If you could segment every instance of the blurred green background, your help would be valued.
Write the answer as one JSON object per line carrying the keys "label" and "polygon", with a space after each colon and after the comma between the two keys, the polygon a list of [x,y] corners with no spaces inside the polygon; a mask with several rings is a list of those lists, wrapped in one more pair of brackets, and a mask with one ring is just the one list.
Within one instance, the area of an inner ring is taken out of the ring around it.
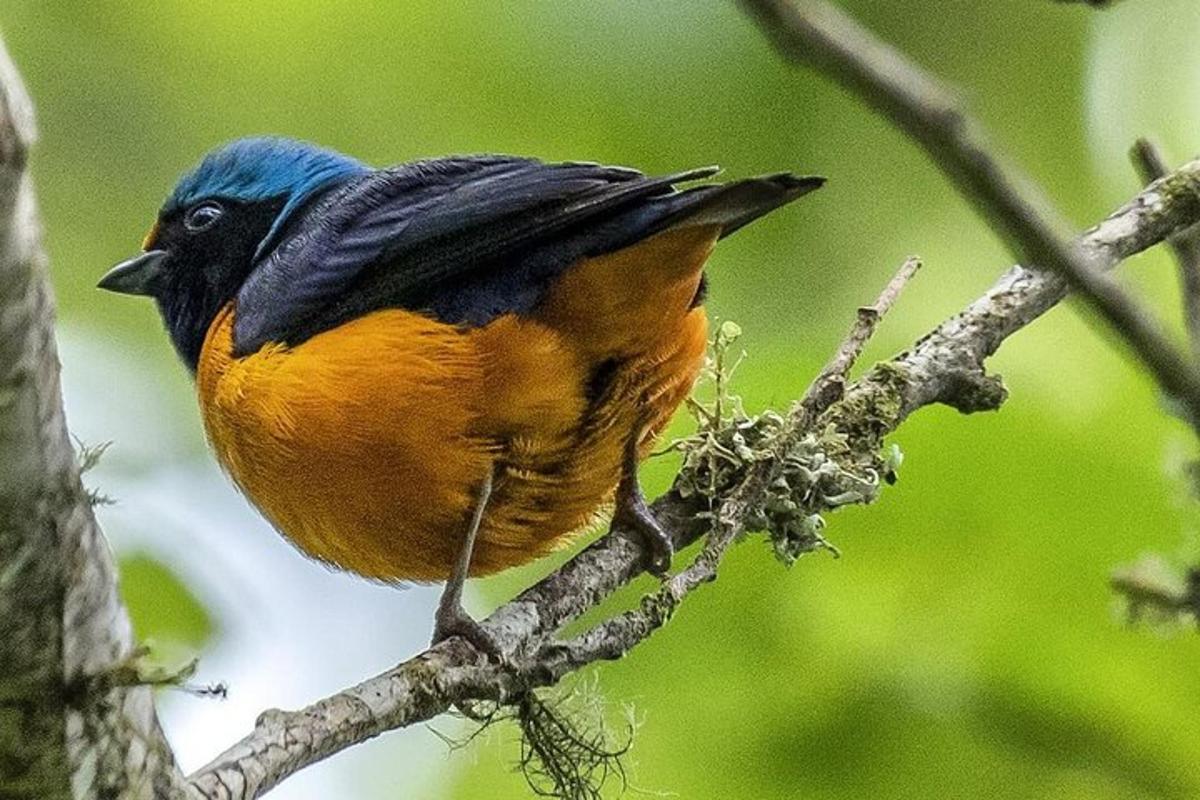
{"label": "blurred green background", "polygon": [[[92,285],[108,265],[134,252],[174,178],[220,140],[266,131],[314,140],[379,164],[451,152],[495,151],[630,164],[655,173],[717,162],[732,176],[789,169],[829,176],[823,192],[744,231],[720,247],[711,267],[711,312],[742,324],[747,358],[734,383],[752,409],[786,405],[828,355],[854,312],[911,252],[927,263],[868,353],[885,358],[981,292],[1007,265],[1007,255],[913,146],[822,78],[783,66],[732,2],[674,2],[182,2],[7,0],[0,25],[38,105],[41,137],[34,164],[64,332],[67,379],[100,362],[71,398],[73,419],[123,396],[128,368],[146,385],[138,403],[100,413],[88,435],[117,439],[102,490],[128,499],[137,484],[181,466],[210,471],[187,377],[174,358],[151,305],[97,293]],[[845,557],[812,556],[785,570],[759,541],[735,549],[718,585],[700,591],[665,629],[624,661],[597,669],[599,690],[614,707],[631,703],[641,724],[629,764],[633,787],[688,798],[1192,798],[1200,793],[1200,640],[1123,625],[1106,584],[1111,569],[1151,549],[1182,557],[1194,550],[1194,517],[1175,474],[1191,444],[1161,411],[1153,386],[1071,308],[1062,308],[1015,338],[993,362],[1013,393],[1002,413],[967,418],[942,408],[923,411],[894,437],[907,455],[899,482],[877,506],[833,515],[827,533]],[[1138,188],[1123,152],[1135,134],[1156,133],[1177,162],[1200,148],[1200,9],[1193,0],[1141,0],[1103,13],[1043,0],[854,0],[843,7],[962,90],[1001,148],[1024,166],[1081,228],[1107,214]],[[285,785],[288,797],[413,797],[411,752],[436,776],[418,795],[457,798],[526,797],[511,726],[449,755],[428,729],[385,739],[364,758],[334,758],[319,793],[306,771]],[[242,604],[213,607],[188,587],[199,553],[152,557],[153,545],[124,545],[117,517],[108,526],[129,566],[124,582],[141,635],[201,652],[217,647]],[[1174,323],[1176,304],[1170,259],[1153,252],[1121,270]],[[478,608],[500,601],[550,568],[545,562],[483,583]],[[125,508],[153,529],[159,508],[186,509],[198,502],[185,480],[152,507]],[[266,614],[286,568],[262,568],[255,614]],[[362,675],[412,653],[374,635],[375,660],[350,674]],[[673,466],[664,460],[646,468],[650,488],[665,486]],[[204,502],[249,514],[231,488]],[[138,438],[115,417],[158,419]],[[149,454],[122,470],[121,451],[141,446]],[[202,742],[200,761],[229,742]],[[428,619],[407,611],[420,637]],[[179,707],[209,701],[170,697]]]}

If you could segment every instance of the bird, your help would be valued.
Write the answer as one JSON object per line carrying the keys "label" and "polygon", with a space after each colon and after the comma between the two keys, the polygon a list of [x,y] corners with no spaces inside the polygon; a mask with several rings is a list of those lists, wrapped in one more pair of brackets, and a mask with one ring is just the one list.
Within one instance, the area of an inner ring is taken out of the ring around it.
{"label": "bird", "polygon": [[388,583],[446,581],[434,620],[434,644],[456,635],[495,656],[499,646],[462,607],[464,582],[542,557],[595,526],[607,510],[645,542],[649,570],[664,577],[673,557],[672,541],[648,507],[637,478],[637,468],[692,387],[704,362],[707,340],[705,264],[719,239],[821,186],[824,178],[786,173],[715,183],[716,166],[654,177],[626,167],[501,155],[449,156],[378,168],[333,150],[281,136],[236,139],[209,152],[170,191],[137,255],[106,272],[99,288],[154,299],[173,348],[194,379],[206,436],[219,464],[261,514],[305,555],[338,569]]}

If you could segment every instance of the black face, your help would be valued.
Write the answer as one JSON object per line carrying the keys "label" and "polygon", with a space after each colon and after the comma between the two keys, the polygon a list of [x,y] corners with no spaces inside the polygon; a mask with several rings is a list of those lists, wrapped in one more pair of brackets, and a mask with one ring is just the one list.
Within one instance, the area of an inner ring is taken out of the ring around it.
{"label": "black face", "polygon": [[101,283],[101,287],[121,292],[150,295],[155,298],[175,348],[186,365],[195,373],[206,333],[214,317],[235,295],[252,270],[254,255],[285,203],[285,197],[254,203],[242,203],[222,198],[210,198],[183,209],[164,212],[146,245],[146,254],[113,270]]}

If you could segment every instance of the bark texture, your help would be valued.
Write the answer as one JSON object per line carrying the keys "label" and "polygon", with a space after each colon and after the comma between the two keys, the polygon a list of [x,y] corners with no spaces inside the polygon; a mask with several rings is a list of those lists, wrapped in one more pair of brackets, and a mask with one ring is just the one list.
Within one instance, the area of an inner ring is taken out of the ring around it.
{"label": "bark texture", "polygon": [[54,332],[54,305],[41,244],[34,192],[26,167],[35,132],[32,106],[10,57],[0,44],[0,644],[0,797],[51,800],[66,798],[159,798],[182,793],[171,754],[159,730],[148,686],[115,686],[109,672],[129,660],[133,647],[131,625],[118,597],[114,564],[81,484],[77,461],[63,415]]}

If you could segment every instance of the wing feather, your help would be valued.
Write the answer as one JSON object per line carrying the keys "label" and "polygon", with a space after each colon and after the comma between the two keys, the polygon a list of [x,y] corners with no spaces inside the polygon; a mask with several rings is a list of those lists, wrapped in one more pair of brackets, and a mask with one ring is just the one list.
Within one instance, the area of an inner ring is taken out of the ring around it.
{"label": "wing feather", "polygon": [[292,344],[370,310],[392,306],[427,311],[451,323],[481,324],[501,312],[527,310],[555,275],[582,257],[615,250],[671,226],[704,218],[732,229],[818,186],[820,180],[778,176],[677,191],[675,184],[711,177],[718,168],[707,167],[651,178],[631,169],[574,162],[555,164],[507,156],[473,156],[420,161],[352,178],[315,200],[289,223],[278,246],[260,262],[238,294],[234,340],[238,354],[253,352],[270,340]]}

